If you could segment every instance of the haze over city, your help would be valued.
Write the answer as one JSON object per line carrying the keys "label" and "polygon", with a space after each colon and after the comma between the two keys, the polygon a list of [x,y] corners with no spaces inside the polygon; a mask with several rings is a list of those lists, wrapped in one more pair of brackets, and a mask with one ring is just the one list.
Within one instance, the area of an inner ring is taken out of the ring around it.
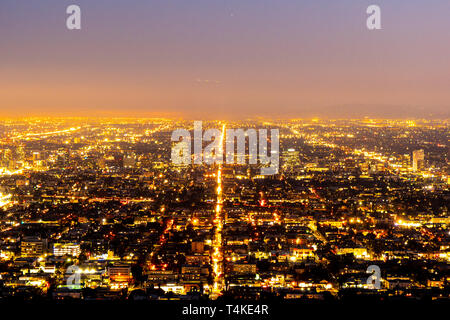
{"label": "haze over city", "polygon": [[47,115],[52,116],[156,116],[210,119],[239,119],[247,117],[332,117],[448,118],[450,101],[450,59],[450,33],[441,32],[450,28],[450,3],[444,0],[422,1],[376,1],[382,11],[382,29],[371,31],[366,28],[366,8],[372,1],[268,1],[216,1],[182,0],[160,1],[115,0],[75,1],[82,9],[82,30],[70,31],[65,28],[66,7],[74,1],[45,0],[32,2],[9,0],[2,0],[0,4],[0,68],[0,116],[7,117]]}
{"label": "haze over city", "polygon": [[[96,315],[83,309],[93,305],[101,319],[113,319],[121,308],[128,318],[153,317],[197,319],[204,318],[229,319],[251,316],[274,319],[306,313],[304,306],[310,306],[317,318],[322,310],[329,310],[335,319],[337,307],[349,305],[347,315],[387,314],[385,306],[395,304],[400,319],[407,318],[404,311],[425,301],[428,315],[439,304],[450,303],[450,112],[450,0],[158,0],[48,0],[32,1],[0,0],[0,306],[13,306],[16,315],[29,308],[15,308],[15,301],[30,306],[43,305],[45,318],[79,312],[81,317]],[[368,302],[364,314],[354,308]]]}

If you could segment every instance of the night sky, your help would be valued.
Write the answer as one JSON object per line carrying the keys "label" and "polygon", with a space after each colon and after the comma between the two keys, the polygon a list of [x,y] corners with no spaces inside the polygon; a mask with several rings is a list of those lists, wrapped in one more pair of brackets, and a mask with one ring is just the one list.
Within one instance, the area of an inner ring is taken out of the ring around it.
{"label": "night sky", "polygon": [[[0,0],[0,116],[182,116],[188,118],[206,119],[258,117],[355,117],[364,116],[387,117],[425,117],[448,118],[450,107],[450,0],[338,0],[159,0]],[[82,9],[82,30],[70,31],[66,29],[66,6],[77,3]],[[382,8],[382,30],[369,31],[366,27],[366,7],[376,3]]]}

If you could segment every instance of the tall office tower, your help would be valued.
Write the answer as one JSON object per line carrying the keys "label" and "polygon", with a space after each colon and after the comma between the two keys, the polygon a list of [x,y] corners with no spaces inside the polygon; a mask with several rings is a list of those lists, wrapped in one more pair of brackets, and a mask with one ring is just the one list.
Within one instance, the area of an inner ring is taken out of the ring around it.
{"label": "tall office tower", "polygon": [[26,156],[25,150],[25,146],[23,144],[19,145],[16,149],[16,156],[18,161],[24,161]]}
{"label": "tall office tower", "polygon": [[283,151],[281,155],[281,160],[282,168],[283,172],[288,173],[293,173],[295,170],[300,164],[300,153],[294,149],[288,149],[287,151]]}
{"label": "tall office tower", "polygon": [[424,167],[424,150],[422,149],[418,150],[413,151],[413,171],[419,171],[423,169]]}
{"label": "tall office tower", "polygon": [[411,162],[411,156],[409,154],[405,154],[400,156],[399,161],[401,163],[402,167],[406,168],[410,166]]}

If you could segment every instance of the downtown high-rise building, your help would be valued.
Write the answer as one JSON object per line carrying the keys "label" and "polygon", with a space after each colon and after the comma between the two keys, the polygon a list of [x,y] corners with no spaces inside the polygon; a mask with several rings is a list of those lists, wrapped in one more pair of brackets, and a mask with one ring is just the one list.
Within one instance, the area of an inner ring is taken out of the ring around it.
{"label": "downtown high-rise building", "polygon": [[413,151],[413,171],[419,171],[423,169],[424,167],[425,156],[424,155],[424,150],[422,149],[418,150]]}

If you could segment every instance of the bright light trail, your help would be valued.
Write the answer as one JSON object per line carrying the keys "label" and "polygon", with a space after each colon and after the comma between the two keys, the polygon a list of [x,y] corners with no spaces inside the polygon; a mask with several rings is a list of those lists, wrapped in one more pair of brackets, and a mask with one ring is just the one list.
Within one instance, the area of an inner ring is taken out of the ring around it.
{"label": "bright light trail", "polygon": [[[223,199],[222,186],[222,164],[219,164],[217,172],[217,186],[216,191],[217,199],[215,213],[215,217],[213,222],[215,227],[215,231],[213,241],[213,251],[211,259],[212,259],[213,273],[213,285],[211,297],[213,299],[217,299],[217,297],[221,295],[224,288],[223,265],[222,238],[223,221],[222,212]],[[222,127],[222,133],[220,141],[220,148],[219,153],[223,155],[223,147],[225,131],[225,124]]]}

